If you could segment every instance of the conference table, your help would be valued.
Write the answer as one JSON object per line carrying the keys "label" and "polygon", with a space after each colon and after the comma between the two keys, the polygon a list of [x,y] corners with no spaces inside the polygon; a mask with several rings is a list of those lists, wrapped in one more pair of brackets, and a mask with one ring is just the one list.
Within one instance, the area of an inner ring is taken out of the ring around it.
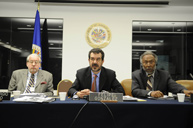
{"label": "conference table", "polygon": [[114,103],[94,102],[90,102],[84,99],[76,100],[71,99],[73,98],[68,98],[64,101],[60,101],[57,97],[55,101],[48,103],[17,102],[13,101],[13,97],[11,100],[5,100],[0,103],[0,128],[19,128],[23,127],[27,128],[31,127],[52,128],[193,128],[193,103],[186,101],[182,103],[175,100],[164,100],[144,99],[147,101],[135,102],[127,101]]}

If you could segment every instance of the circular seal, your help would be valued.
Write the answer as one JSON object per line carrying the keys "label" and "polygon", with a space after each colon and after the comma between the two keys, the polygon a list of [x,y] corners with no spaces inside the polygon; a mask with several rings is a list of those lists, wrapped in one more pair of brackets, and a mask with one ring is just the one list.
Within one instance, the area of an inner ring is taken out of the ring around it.
{"label": "circular seal", "polygon": [[107,46],[110,42],[111,38],[111,34],[110,29],[104,24],[100,23],[96,23],[94,24],[93,24],[87,29],[86,34],[86,40],[89,45],[94,48],[103,48]]}

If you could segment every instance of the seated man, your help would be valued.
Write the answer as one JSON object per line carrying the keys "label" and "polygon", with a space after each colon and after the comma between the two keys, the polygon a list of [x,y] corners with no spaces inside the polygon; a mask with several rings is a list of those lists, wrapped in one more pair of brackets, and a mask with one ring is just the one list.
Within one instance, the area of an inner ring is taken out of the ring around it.
{"label": "seated man", "polygon": [[86,95],[89,95],[90,92],[100,92],[103,90],[111,92],[123,93],[123,95],[125,94],[124,90],[121,85],[116,78],[115,72],[102,66],[102,65],[104,62],[104,53],[101,49],[97,48],[94,48],[89,52],[88,59],[90,66],[90,67],[83,68],[78,70],[76,75],[76,79],[71,88],[69,89],[68,94],[71,97],[76,94],[77,95],[81,98],[82,98]]}
{"label": "seated man", "polygon": [[161,70],[156,69],[156,65],[158,60],[157,54],[156,56],[154,53],[147,51],[148,52],[144,52],[140,57],[140,62],[142,66],[142,68],[133,72],[132,75],[132,95],[135,97],[147,97],[149,96],[157,98],[162,97],[168,94],[168,92],[171,92],[175,94],[178,93],[185,93],[188,97],[192,93],[193,93],[192,89],[191,91],[187,90],[184,86],[181,85],[176,83],[171,77],[169,73],[167,71]]}
{"label": "seated man", "polygon": [[39,70],[41,64],[41,60],[39,56],[36,54],[30,54],[27,58],[27,60],[26,64],[28,68],[29,69],[20,69],[13,72],[12,74],[11,81],[10,79],[8,90],[11,91],[18,90],[22,92],[20,93],[33,93],[31,92],[38,93],[44,93],[48,96],[52,96],[53,94],[53,78],[52,74],[44,70]]}

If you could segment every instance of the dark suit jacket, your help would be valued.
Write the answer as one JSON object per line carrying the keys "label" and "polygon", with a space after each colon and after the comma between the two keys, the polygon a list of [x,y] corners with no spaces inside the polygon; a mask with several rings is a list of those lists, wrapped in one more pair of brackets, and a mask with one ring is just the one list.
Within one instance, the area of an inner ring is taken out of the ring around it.
{"label": "dark suit jacket", "polygon": [[[186,89],[185,87],[181,85],[176,83],[171,77],[169,73],[167,71],[159,70],[156,69],[154,76],[154,90],[159,90],[165,95],[167,95],[169,91],[175,94],[180,92],[185,89]],[[149,92],[149,90],[146,90],[147,82],[147,77],[145,71],[142,69],[138,70],[137,70],[132,73],[132,95],[135,97],[147,97],[147,95]]]}
{"label": "dark suit jacket", "polygon": [[[48,96],[52,96],[53,94],[53,78],[52,74],[44,70],[39,70],[38,73],[36,82],[35,93],[44,93]],[[22,94],[25,91],[27,80],[28,69],[21,69],[19,70],[15,70],[12,74],[12,76],[10,80],[8,89],[9,91],[20,90]]]}
{"label": "dark suit jacket", "polygon": [[[104,91],[114,92],[123,93],[123,95],[125,94],[124,90],[121,85],[116,78],[115,72],[113,70],[107,69],[103,67],[102,67],[100,75],[99,84],[99,91],[106,90]],[[76,78],[76,79],[73,84],[71,88],[69,89],[68,94],[69,96],[73,96],[73,94],[77,91],[85,89],[91,89],[91,83],[92,79],[91,72],[91,68],[89,67],[85,67],[87,68],[83,68],[77,71]]]}

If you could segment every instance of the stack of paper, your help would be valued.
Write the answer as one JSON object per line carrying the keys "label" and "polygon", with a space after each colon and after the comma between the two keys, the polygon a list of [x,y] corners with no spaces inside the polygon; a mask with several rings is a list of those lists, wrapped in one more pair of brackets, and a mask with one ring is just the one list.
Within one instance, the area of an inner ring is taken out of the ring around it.
{"label": "stack of paper", "polygon": [[46,97],[46,95],[42,93],[25,93],[27,94],[22,94],[19,96],[20,97],[15,99],[12,101],[21,102],[36,102],[40,103],[45,102],[50,102],[55,101],[55,98]]}
{"label": "stack of paper", "polygon": [[45,97],[47,96],[43,93],[24,93],[19,96],[20,98],[25,96],[34,97]]}

